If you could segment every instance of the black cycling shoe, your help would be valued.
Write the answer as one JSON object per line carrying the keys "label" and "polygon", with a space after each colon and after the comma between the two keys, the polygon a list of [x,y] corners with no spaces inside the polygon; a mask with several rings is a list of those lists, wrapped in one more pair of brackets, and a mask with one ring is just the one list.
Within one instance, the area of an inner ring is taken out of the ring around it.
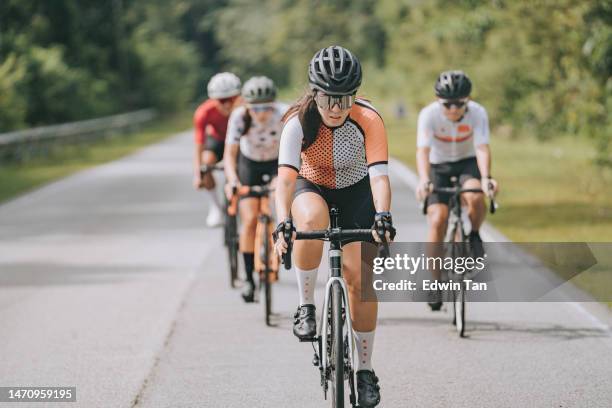
{"label": "black cycling shoe", "polygon": [[478,231],[472,231],[469,235],[469,240],[472,251],[473,256],[476,258],[480,257],[484,257],[484,251],[483,242]]}
{"label": "black cycling shoe", "polygon": [[358,407],[372,408],[378,405],[380,401],[380,387],[378,384],[379,378],[375,375],[374,371],[366,370],[361,370],[357,372]]}
{"label": "black cycling shoe", "polygon": [[300,341],[309,341],[314,340],[316,333],[316,321],[315,306],[311,304],[307,304],[299,306],[294,316],[294,322],[293,331],[294,335],[300,339]]}
{"label": "black cycling shoe", "polygon": [[427,302],[432,311],[440,311],[443,304],[442,298],[442,294],[440,290],[430,290],[428,293],[428,302]]}
{"label": "black cycling shoe", "polygon": [[243,299],[246,303],[250,303],[254,302],[255,294],[255,284],[252,282],[250,282],[246,281],[244,289],[241,295]]}

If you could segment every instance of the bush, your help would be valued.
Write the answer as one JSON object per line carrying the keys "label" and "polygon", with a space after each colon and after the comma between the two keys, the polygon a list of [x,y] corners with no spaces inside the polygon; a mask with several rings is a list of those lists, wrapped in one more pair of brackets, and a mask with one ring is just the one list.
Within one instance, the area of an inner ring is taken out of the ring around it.
{"label": "bush", "polygon": [[196,85],[198,75],[199,63],[196,50],[193,46],[161,32],[153,33],[148,31],[146,27],[142,27],[135,32],[132,40],[132,44],[140,61],[142,72],[140,88],[143,94],[143,102],[148,106],[153,106],[159,109],[162,113],[173,112],[185,107],[188,103],[192,101],[197,92]]}

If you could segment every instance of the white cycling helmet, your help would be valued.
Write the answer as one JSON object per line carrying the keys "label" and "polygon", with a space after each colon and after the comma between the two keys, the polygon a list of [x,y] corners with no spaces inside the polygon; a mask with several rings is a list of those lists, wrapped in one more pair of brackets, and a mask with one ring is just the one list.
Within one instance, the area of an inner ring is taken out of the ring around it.
{"label": "white cycling helmet", "polygon": [[227,98],[239,95],[241,92],[241,81],[235,74],[228,72],[222,72],[213,76],[208,83],[207,88],[208,98],[217,99]]}

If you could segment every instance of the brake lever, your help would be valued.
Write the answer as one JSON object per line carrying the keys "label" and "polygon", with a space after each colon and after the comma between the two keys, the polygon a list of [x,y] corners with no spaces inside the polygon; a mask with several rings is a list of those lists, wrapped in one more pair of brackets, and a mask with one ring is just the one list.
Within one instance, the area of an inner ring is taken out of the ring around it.
{"label": "brake lever", "polygon": [[490,198],[490,203],[489,210],[491,214],[494,214],[496,211],[498,207],[498,204],[494,199],[492,195],[488,198]]}
{"label": "brake lever", "polygon": [[426,215],[427,213],[427,203],[428,199],[426,196],[425,199],[420,203],[421,207],[421,211],[423,215]]}
{"label": "brake lever", "polygon": [[379,246],[378,255],[385,258],[389,257],[390,253],[388,241],[387,241],[385,229],[382,226],[382,222],[379,223],[381,224],[377,226],[376,231],[378,235],[381,240],[381,242]]}
{"label": "brake lever", "polygon": [[495,200],[494,198],[494,194],[493,189],[494,188],[493,184],[489,180],[488,185],[488,194],[490,202],[489,210],[492,215],[496,212],[498,205]]}
{"label": "brake lever", "polygon": [[[292,240],[292,234],[293,228],[291,219],[290,220],[285,221],[285,227],[283,231],[283,237],[287,245],[287,251],[282,256],[282,262],[286,270],[290,270],[292,265],[291,264]],[[289,228],[286,227],[289,226]]]}

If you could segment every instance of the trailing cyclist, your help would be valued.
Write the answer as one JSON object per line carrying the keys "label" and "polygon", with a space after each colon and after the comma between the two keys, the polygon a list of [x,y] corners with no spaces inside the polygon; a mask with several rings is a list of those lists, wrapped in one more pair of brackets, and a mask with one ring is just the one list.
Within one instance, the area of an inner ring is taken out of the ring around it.
{"label": "trailing cyclist", "polygon": [[[339,226],[345,228],[370,228],[374,223],[383,224],[387,241],[395,235],[390,212],[391,192],[387,173],[388,161],[387,138],[382,118],[369,102],[355,96],[363,78],[360,62],[350,51],[339,46],[332,46],[319,50],[310,61],[308,72],[310,89],[287,113],[281,139],[276,199],[277,220],[283,221],[277,227],[276,251],[280,255],[286,252],[287,244],[282,237],[290,216],[300,232],[324,229],[329,226],[329,207],[334,203],[340,210]],[[349,291],[349,301],[358,355],[356,371],[359,407],[375,407],[380,401],[379,382],[372,368],[371,359],[377,316],[377,302],[361,302],[360,242],[343,242],[343,272]],[[323,247],[322,241],[295,241],[293,253],[299,292],[299,306],[295,316],[293,332],[300,339],[315,338],[316,327],[314,290]],[[377,242],[382,238],[374,234]]]}
{"label": "trailing cyclist", "polygon": [[[289,106],[275,101],[277,90],[272,80],[264,76],[257,76],[247,80],[242,89],[242,96],[246,104],[235,109],[230,116],[226,141],[225,171],[227,180],[226,193],[229,199],[235,190],[242,185],[254,186],[266,184],[265,177],[273,178],[277,175],[279,145],[282,126],[282,118]],[[245,302],[254,302],[255,284],[253,277],[254,263],[254,245],[259,204],[259,198],[246,196],[241,199],[239,205],[241,227],[239,246],[243,256],[246,275],[246,285],[242,296]]]}
{"label": "trailing cyclist", "polygon": [[241,81],[235,74],[224,72],[213,76],[207,85],[208,99],[198,107],[194,115],[195,138],[194,171],[193,185],[197,189],[204,188],[209,198],[210,209],[206,221],[207,226],[212,227],[221,225],[223,218],[222,210],[215,191],[215,181],[211,172],[203,175],[199,172],[202,164],[213,165],[223,159],[224,147],[229,115],[238,103],[241,87]]}
{"label": "trailing cyclist", "polygon": [[[430,193],[432,188],[451,187],[451,177],[456,177],[463,189],[482,189],[485,194],[473,193],[464,193],[461,198],[466,206],[471,225],[469,238],[476,256],[483,256],[483,246],[479,231],[486,214],[485,195],[498,193],[498,184],[491,176],[491,154],[489,146],[489,129],[488,116],[485,108],[470,99],[472,84],[467,75],[461,71],[447,71],[440,74],[434,86],[437,101],[433,102],[421,110],[418,117],[417,148],[416,158],[419,181],[416,193],[420,202],[427,198],[427,214],[429,229],[427,238],[429,242],[442,242],[446,231],[449,212],[450,194],[438,193]],[[442,303],[441,292],[434,292],[428,305],[434,310],[440,310]],[[440,271],[432,271],[435,280],[440,278]]]}

